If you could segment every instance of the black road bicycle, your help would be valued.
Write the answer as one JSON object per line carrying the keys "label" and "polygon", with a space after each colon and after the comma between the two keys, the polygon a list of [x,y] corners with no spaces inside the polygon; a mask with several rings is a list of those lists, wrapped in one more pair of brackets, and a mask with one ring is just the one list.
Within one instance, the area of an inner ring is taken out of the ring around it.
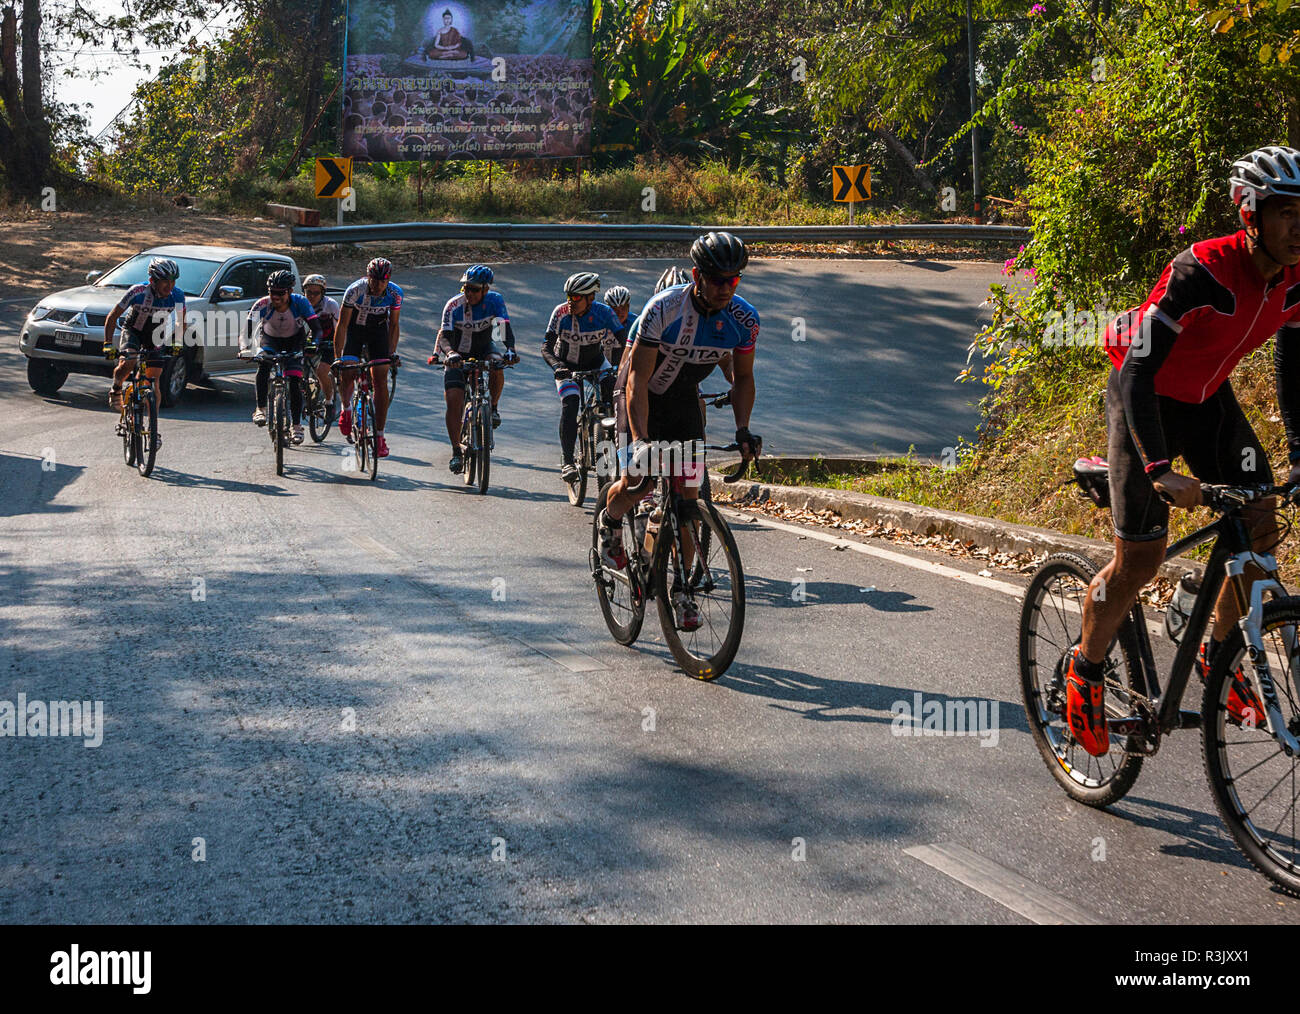
{"label": "black road bicycle", "polygon": [[[1070,553],[1053,554],[1042,563],[1026,591],[1020,622],[1019,655],[1023,695],[1033,739],[1053,776],[1073,800],[1100,808],[1120,800],[1134,785],[1146,758],[1157,754],[1164,736],[1177,730],[1201,727],[1205,769],[1216,805],[1230,833],[1252,864],[1284,892],[1300,898],[1300,840],[1297,836],[1297,810],[1300,800],[1300,597],[1289,596],[1278,578],[1276,558],[1252,549],[1243,508],[1278,494],[1293,502],[1300,486],[1234,486],[1202,484],[1203,503],[1221,514],[1215,521],[1168,547],[1167,560],[1214,541],[1203,579],[1183,623],[1169,625],[1180,641],[1165,687],[1161,687],[1140,601],[1132,605],[1103,662],[1110,751],[1099,757],[1090,756],[1074,738],[1064,718],[1068,653],[1081,639],[1083,602],[1098,568],[1088,560]],[[1243,617],[1218,654],[1204,687],[1200,713],[1180,707],[1217,599],[1226,581],[1232,589]],[[1110,505],[1106,465],[1094,459],[1075,464],[1076,481],[1100,507]],[[1255,567],[1265,575],[1251,584],[1245,568]]]}
{"label": "black road bicycle", "polygon": [[[626,559],[622,568],[609,568],[600,557],[600,514],[606,503],[611,483],[605,483],[597,493],[589,562],[599,604],[610,633],[619,644],[632,645],[640,634],[647,601],[655,598],[664,638],[685,673],[700,680],[712,680],[723,674],[735,658],[743,631],[745,604],[744,576],[735,539],[724,518],[708,499],[687,500],[669,475],[658,477],[656,497],[644,499],[622,517],[622,540]],[[671,599],[674,590],[683,591],[699,609],[699,625],[694,630],[679,630]],[[744,459],[724,481],[737,480],[747,463]],[[706,450],[736,451],[737,444],[725,446],[706,445]]]}
{"label": "black road bicycle", "polygon": [[358,370],[351,403],[351,431],[347,437],[348,442],[354,445],[357,471],[373,481],[377,478],[378,463],[377,436],[375,428],[373,391],[370,371],[372,367],[389,364],[389,357],[358,362],[337,359],[332,365],[335,376],[336,390],[341,382],[340,370]]}
{"label": "black road bicycle", "polygon": [[572,372],[572,379],[580,385],[580,407],[578,419],[578,443],[575,463],[579,471],[578,478],[565,484],[571,505],[581,507],[585,499],[589,477],[593,475],[606,477],[613,472],[613,460],[602,460],[602,453],[612,447],[612,435],[615,422],[612,408],[602,401],[601,380],[616,371],[607,366],[596,369]]}
{"label": "black road bicycle", "polygon": [[[489,484],[491,452],[494,448],[492,420],[492,405],[489,384],[489,370],[500,370],[512,364],[508,361],[482,360],[476,358],[462,357],[462,366],[466,378],[465,401],[461,424],[460,454],[464,463],[462,473],[465,485],[470,486],[477,484],[479,494],[486,494]],[[445,366],[445,361],[436,353],[428,359],[430,364],[440,363]]]}
{"label": "black road bicycle", "polygon": [[274,451],[277,476],[284,476],[284,450],[291,445],[291,433],[288,381],[284,368],[286,363],[301,357],[302,352],[277,352],[259,351],[255,353],[241,353],[240,358],[258,362],[269,362],[272,368],[269,380],[266,426]]}

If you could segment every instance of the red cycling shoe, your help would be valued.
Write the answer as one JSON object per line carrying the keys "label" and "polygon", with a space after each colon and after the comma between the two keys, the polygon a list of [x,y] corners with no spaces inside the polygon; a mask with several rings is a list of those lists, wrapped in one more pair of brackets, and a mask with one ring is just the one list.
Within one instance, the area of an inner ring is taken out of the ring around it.
{"label": "red cycling shoe", "polygon": [[350,409],[344,409],[341,413],[338,420],[338,427],[341,434],[345,437],[350,437],[352,430],[352,414]]}
{"label": "red cycling shoe", "polygon": [[1091,756],[1100,756],[1109,752],[1109,733],[1104,704],[1104,684],[1100,682],[1094,683],[1077,675],[1075,671],[1075,661],[1080,648],[1076,645],[1070,652],[1066,681],[1067,695],[1066,720],[1072,734]]}
{"label": "red cycling shoe", "polygon": [[[1229,692],[1226,708],[1230,717],[1243,726],[1254,728],[1262,725],[1265,712],[1263,707],[1245,679],[1242,669],[1239,665],[1234,674],[1233,685]],[[1203,682],[1208,681],[1210,667],[1207,661],[1207,643],[1201,644],[1197,660],[1198,671]]]}
{"label": "red cycling shoe", "polygon": [[389,449],[385,439],[382,435],[377,437],[376,453],[379,458],[384,458],[389,456]]}

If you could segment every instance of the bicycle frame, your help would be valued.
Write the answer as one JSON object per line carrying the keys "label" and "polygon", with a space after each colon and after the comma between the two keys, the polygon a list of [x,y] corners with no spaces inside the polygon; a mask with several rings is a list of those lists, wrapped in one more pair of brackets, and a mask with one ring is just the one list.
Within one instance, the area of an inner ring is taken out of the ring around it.
{"label": "bicycle frame", "polygon": [[[1216,603],[1225,582],[1231,578],[1241,614],[1240,625],[1265,706],[1268,730],[1290,757],[1300,753],[1300,743],[1284,724],[1260,629],[1265,592],[1284,597],[1288,593],[1276,578],[1277,564],[1273,555],[1254,552],[1245,522],[1237,512],[1226,514],[1167,548],[1164,561],[1173,560],[1201,544],[1216,540],[1172,665],[1167,688],[1161,693],[1152,649],[1140,603],[1136,601],[1130,613],[1138,643],[1145,697],[1159,702],[1156,717],[1161,734],[1202,725],[1201,714],[1183,710],[1180,706]],[[1267,576],[1255,580],[1250,588],[1248,605],[1244,594],[1246,565],[1253,563]],[[1294,656],[1296,647],[1294,632],[1287,651]],[[1121,727],[1120,732],[1137,731]]]}

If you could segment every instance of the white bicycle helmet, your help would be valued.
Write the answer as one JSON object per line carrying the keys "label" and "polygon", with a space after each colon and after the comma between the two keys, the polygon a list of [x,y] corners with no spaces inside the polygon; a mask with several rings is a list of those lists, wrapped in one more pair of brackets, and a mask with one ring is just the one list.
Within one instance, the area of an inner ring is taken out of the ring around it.
{"label": "white bicycle helmet", "polygon": [[564,291],[566,295],[593,295],[599,291],[600,287],[599,275],[591,272],[580,272],[569,276],[564,285]]}
{"label": "white bicycle helmet", "polygon": [[1268,146],[1256,150],[1234,162],[1230,177],[1231,199],[1237,207],[1243,224],[1248,224],[1244,212],[1267,198],[1275,196],[1300,196],[1300,151],[1289,147]]}

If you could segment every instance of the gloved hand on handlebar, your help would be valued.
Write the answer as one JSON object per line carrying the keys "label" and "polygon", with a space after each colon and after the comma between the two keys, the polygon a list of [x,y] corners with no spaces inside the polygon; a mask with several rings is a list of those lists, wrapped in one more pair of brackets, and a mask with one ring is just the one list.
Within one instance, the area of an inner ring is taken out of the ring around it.
{"label": "gloved hand on handlebar", "polygon": [[511,365],[516,364],[521,360],[517,352],[513,349],[506,349],[504,355],[504,362]]}
{"label": "gloved hand on handlebar", "polygon": [[555,369],[554,374],[554,379],[557,381],[567,380],[572,378],[572,370],[567,367],[560,367]]}
{"label": "gloved hand on handlebar", "polygon": [[459,354],[453,352],[446,357],[444,361],[445,366],[449,369],[459,369],[463,364],[463,357]]}
{"label": "gloved hand on handlebar", "polygon": [[762,437],[751,433],[747,427],[740,427],[736,429],[735,439],[743,456],[755,458],[761,456],[762,444]]}

